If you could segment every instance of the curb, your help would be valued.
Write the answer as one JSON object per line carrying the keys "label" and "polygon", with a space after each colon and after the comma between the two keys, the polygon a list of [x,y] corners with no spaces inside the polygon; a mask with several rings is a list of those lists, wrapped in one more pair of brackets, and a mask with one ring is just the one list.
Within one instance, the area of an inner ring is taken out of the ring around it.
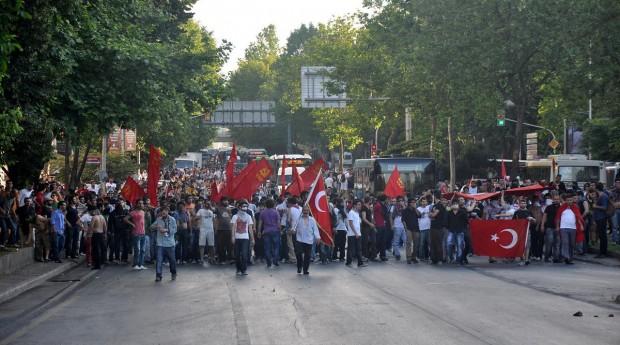
{"label": "curb", "polygon": [[47,280],[55,276],[65,272],[75,267],[79,266],[83,262],[79,261],[78,263],[70,262],[65,263],[59,266],[54,269],[43,274],[32,278],[21,283],[14,287],[8,289],[0,293],[0,303],[3,303],[33,288],[41,284]]}

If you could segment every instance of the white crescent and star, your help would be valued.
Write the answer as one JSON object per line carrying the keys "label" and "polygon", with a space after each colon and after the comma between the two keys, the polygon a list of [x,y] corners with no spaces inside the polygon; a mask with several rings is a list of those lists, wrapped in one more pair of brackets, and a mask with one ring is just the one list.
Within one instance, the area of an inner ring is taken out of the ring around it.
{"label": "white crescent and star", "polygon": [[511,234],[512,238],[511,242],[506,246],[500,244],[501,247],[505,249],[510,249],[514,247],[517,244],[518,240],[518,235],[516,231],[512,229],[505,229],[501,231],[500,232],[500,233],[504,232],[508,232]]}
{"label": "white crescent and star", "polygon": [[325,197],[326,195],[325,191],[321,191],[319,192],[318,192],[314,200],[315,206],[315,208],[318,210],[316,211],[323,213],[328,211],[322,209],[320,206],[320,202],[321,198]]}

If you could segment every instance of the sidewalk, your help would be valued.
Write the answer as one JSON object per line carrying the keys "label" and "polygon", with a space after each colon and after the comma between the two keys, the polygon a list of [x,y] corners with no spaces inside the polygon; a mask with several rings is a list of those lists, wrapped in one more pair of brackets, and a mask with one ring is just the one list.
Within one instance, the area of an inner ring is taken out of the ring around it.
{"label": "sidewalk", "polygon": [[30,264],[11,274],[4,274],[0,275],[0,304],[28,290],[33,288],[51,278],[75,267],[79,265],[85,260],[82,256],[77,259],[64,260],[61,264],[52,262],[44,263],[37,262]]}

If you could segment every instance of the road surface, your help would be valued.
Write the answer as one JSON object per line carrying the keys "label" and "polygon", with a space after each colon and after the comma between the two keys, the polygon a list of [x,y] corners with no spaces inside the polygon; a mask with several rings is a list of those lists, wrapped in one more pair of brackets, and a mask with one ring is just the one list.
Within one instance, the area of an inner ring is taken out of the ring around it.
{"label": "road surface", "polygon": [[[93,273],[82,267],[0,306],[0,344],[461,344],[559,344],[620,344],[620,305],[612,301],[620,292],[620,268],[581,262],[573,266],[535,263],[525,268],[511,264],[489,264],[479,258],[472,258],[473,264],[466,267],[448,265],[434,266],[428,264],[408,265],[404,262],[373,263],[367,268],[347,268],[343,264],[311,265],[310,276],[298,276],[294,267],[288,264],[271,271],[261,264],[250,267],[248,276],[236,277],[233,266],[180,266],[177,281],[170,281],[167,271],[161,283],[154,283],[154,270],[132,271],[128,266],[110,266]],[[581,310],[582,318],[572,315]]]}

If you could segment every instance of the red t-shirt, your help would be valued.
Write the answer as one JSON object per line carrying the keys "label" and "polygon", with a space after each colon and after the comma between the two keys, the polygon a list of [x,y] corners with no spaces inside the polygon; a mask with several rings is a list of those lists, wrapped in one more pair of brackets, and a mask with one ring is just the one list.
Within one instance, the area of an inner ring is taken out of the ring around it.
{"label": "red t-shirt", "polygon": [[385,220],[383,212],[383,208],[381,204],[377,202],[374,206],[373,209],[373,215],[376,227],[385,227]]}
{"label": "red t-shirt", "polygon": [[144,222],[145,224],[145,215],[144,211],[140,210],[134,210],[130,212],[131,219],[134,226],[132,233],[134,235],[144,235],[145,233]]}

